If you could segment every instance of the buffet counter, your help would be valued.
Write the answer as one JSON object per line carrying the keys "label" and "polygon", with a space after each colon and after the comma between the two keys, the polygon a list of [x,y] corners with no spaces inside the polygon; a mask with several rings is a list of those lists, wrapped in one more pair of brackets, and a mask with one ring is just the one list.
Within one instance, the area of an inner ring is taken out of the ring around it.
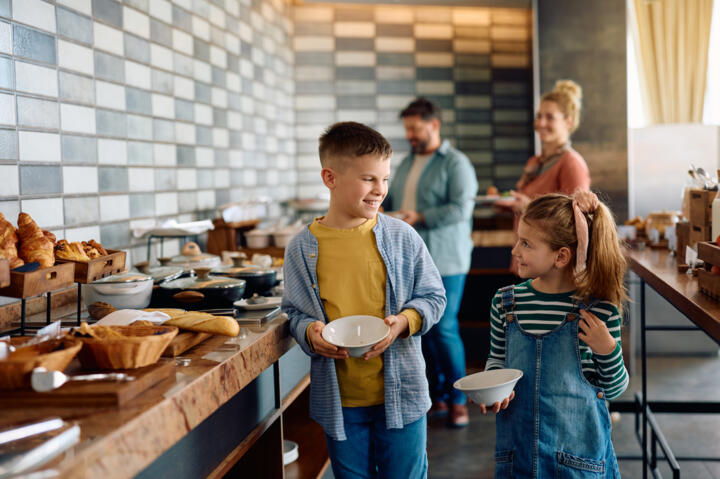
{"label": "buffet counter", "polygon": [[[81,429],[81,443],[43,468],[56,470],[59,478],[102,478],[157,477],[160,469],[172,477],[221,477],[233,467],[275,421],[282,428],[279,418],[282,405],[298,397],[308,384],[307,371],[301,368],[287,388],[290,394],[280,396],[280,358],[289,352],[298,356],[287,362],[302,363],[301,354],[289,334],[286,317],[282,315],[264,324],[241,325],[246,337],[233,338],[214,336],[182,355],[191,360],[188,366],[176,365],[174,359],[162,358],[173,363],[173,373],[126,404],[118,407],[88,407],[81,404],[71,407],[22,407],[4,408],[0,416],[0,429],[12,424],[56,416],[78,423]],[[179,455],[191,466],[178,476],[166,464],[178,462]],[[270,374],[270,393],[255,380],[265,372]],[[195,431],[205,431],[182,447],[175,447]],[[210,442],[215,458],[201,452],[204,442]],[[244,388],[252,383],[253,394],[241,399]],[[282,475],[282,446],[279,446],[278,470]],[[226,411],[214,421],[205,421],[221,409]],[[242,417],[247,420],[237,419],[234,425],[227,417]],[[221,437],[232,436],[223,446]],[[197,457],[188,456],[188,451],[197,451]],[[257,401],[265,398],[265,407]],[[179,449],[173,455],[171,448]]]}

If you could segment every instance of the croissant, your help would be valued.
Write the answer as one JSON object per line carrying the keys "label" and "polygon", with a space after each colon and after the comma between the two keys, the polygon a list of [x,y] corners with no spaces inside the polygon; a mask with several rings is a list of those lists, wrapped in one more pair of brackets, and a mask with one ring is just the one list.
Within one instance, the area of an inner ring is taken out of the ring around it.
{"label": "croissant", "polygon": [[19,256],[26,262],[39,262],[41,267],[46,268],[54,265],[55,259],[53,252],[53,242],[45,236],[42,231],[31,217],[26,213],[20,213],[18,217],[18,234],[20,242]]}
{"label": "croissant", "polygon": [[100,255],[104,256],[109,254],[103,247],[100,243],[96,242],[93,238],[88,243],[91,247],[95,248],[100,254]]}
{"label": "croissant", "polygon": [[6,220],[2,213],[0,213],[0,256],[1,256],[9,260],[10,268],[13,269],[23,265],[24,261],[18,257],[17,244],[18,239],[16,234],[16,230],[10,222]]}
{"label": "croissant", "polygon": [[81,261],[86,262],[91,260],[85,252],[81,243],[77,242],[70,243],[64,239],[59,241],[55,247],[55,255],[57,258],[75,261]]}
{"label": "croissant", "polygon": [[47,230],[42,230],[43,235],[53,243],[53,247],[55,245],[56,241],[56,236],[51,232]]}

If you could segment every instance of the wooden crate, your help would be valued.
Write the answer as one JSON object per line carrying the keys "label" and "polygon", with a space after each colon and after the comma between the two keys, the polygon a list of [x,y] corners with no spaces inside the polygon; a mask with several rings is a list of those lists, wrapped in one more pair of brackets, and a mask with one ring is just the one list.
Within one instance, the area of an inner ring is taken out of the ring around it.
{"label": "wooden crate", "polygon": [[74,279],[74,272],[75,264],[71,262],[69,263],[58,263],[49,268],[43,268],[28,272],[22,272],[10,271],[10,285],[4,288],[0,288],[0,296],[4,296],[16,298],[26,298],[35,296],[52,291],[73,285]]}
{"label": "wooden crate", "polygon": [[689,207],[690,211],[690,217],[689,219],[692,226],[709,227],[711,223],[712,215],[711,205],[717,194],[717,191],[701,190],[691,190]]}
{"label": "wooden crate", "polygon": [[712,274],[711,272],[700,269],[698,272],[698,285],[701,292],[706,295],[716,300],[720,300],[720,275]]}
{"label": "wooden crate", "polygon": [[695,225],[691,225],[689,239],[689,246],[694,247],[697,243],[702,242],[706,242],[711,240],[711,226],[702,227]]}
{"label": "wooden crate", "polygon": [[125,271],[126,252],[119,250],[105,250],[110,254],[92,259],[88,262],[63,259],[57,258],[57,263],[71,263],[75,264],[75,272],[74,281],[77,283],[90,283],[102,278]]}
{"label": "wooden crate", "polygon": [[0,288],[8,286],[10,283],[10,274],[9,261],[4,258],[0,258]]}
{"label": "wooden crate", "polygon": [[689,222],[680,222],[682,223],[677,223],[676,228],[677,243],[676,244],[676,254],[679,263],[684,263],[685,257],[686,246],[688,246],[690,242],[690,232],[691,228]]}
{"label": "wooden crate", "polygon": [[698,258],[700,259],[707,265],[713,265],[720,266],[720,247],[711,242],[697,242]]}
{"label": "wooden crate", "polygon": [[223,251],[237,251],[240,249],[242,242],[240,237],[242,232],[250,230],[254,228],[260,223],[260,219],[256,219],[240,222],[227,223],[221,218],[213,220],[214,229],[208,231],[207,252],[212,254],[221,255]]}

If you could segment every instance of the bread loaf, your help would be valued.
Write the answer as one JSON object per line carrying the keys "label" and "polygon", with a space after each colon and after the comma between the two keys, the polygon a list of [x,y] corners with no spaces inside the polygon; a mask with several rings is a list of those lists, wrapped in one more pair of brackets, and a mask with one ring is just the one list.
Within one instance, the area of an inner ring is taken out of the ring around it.
{"label": "bread loaf", "polygon": [[239,333],[239,324],[233,317],[217,316],[205,313],[190,311],[174,317],[164,322],[163,325],[168,325],[175,326],[181,329],[192,331],[236,337]]}
{"label": "bread loaf", "polygon": [[0,256],[9,260],[11,270],[23,265],[24,261],[18,257],[17,244],[18,240],[14,226],[10,222],[6,220],[2,213],[0,213]]}
{"label": "bread loaf", "polygon": [[53,266],[55,262],[54,249],[52,241],[45,236],[42,231],[31,217],[26,213],[20,213],[18,217],[18,232],[20,248],[19,249],[19,256],[26,262],[38,262],[42,268],[47,268]]}

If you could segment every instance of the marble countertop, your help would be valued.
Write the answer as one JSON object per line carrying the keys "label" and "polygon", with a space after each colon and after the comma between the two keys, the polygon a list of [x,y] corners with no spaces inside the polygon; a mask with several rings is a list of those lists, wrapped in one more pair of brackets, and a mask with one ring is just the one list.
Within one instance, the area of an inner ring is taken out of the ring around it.
{"label": "marble countertop", "polygon": [[[189,366],[174,366],[174,373],[120,408],[61,407],[4,409],[0,415],[0,428],[13,424],[56,416],[79,423],[81,430],[81,442],[73,448],[43,468],[57,470],[60,478],[128,478],[136,475],[214,412],[290,349],[294,343],[289,334],[286,316],[281,316],[262,325],[240,325],[247,335],[243,338],[212,337],[182,355],[192,359]],[[163,357],[161,361],[175,361]]]}

